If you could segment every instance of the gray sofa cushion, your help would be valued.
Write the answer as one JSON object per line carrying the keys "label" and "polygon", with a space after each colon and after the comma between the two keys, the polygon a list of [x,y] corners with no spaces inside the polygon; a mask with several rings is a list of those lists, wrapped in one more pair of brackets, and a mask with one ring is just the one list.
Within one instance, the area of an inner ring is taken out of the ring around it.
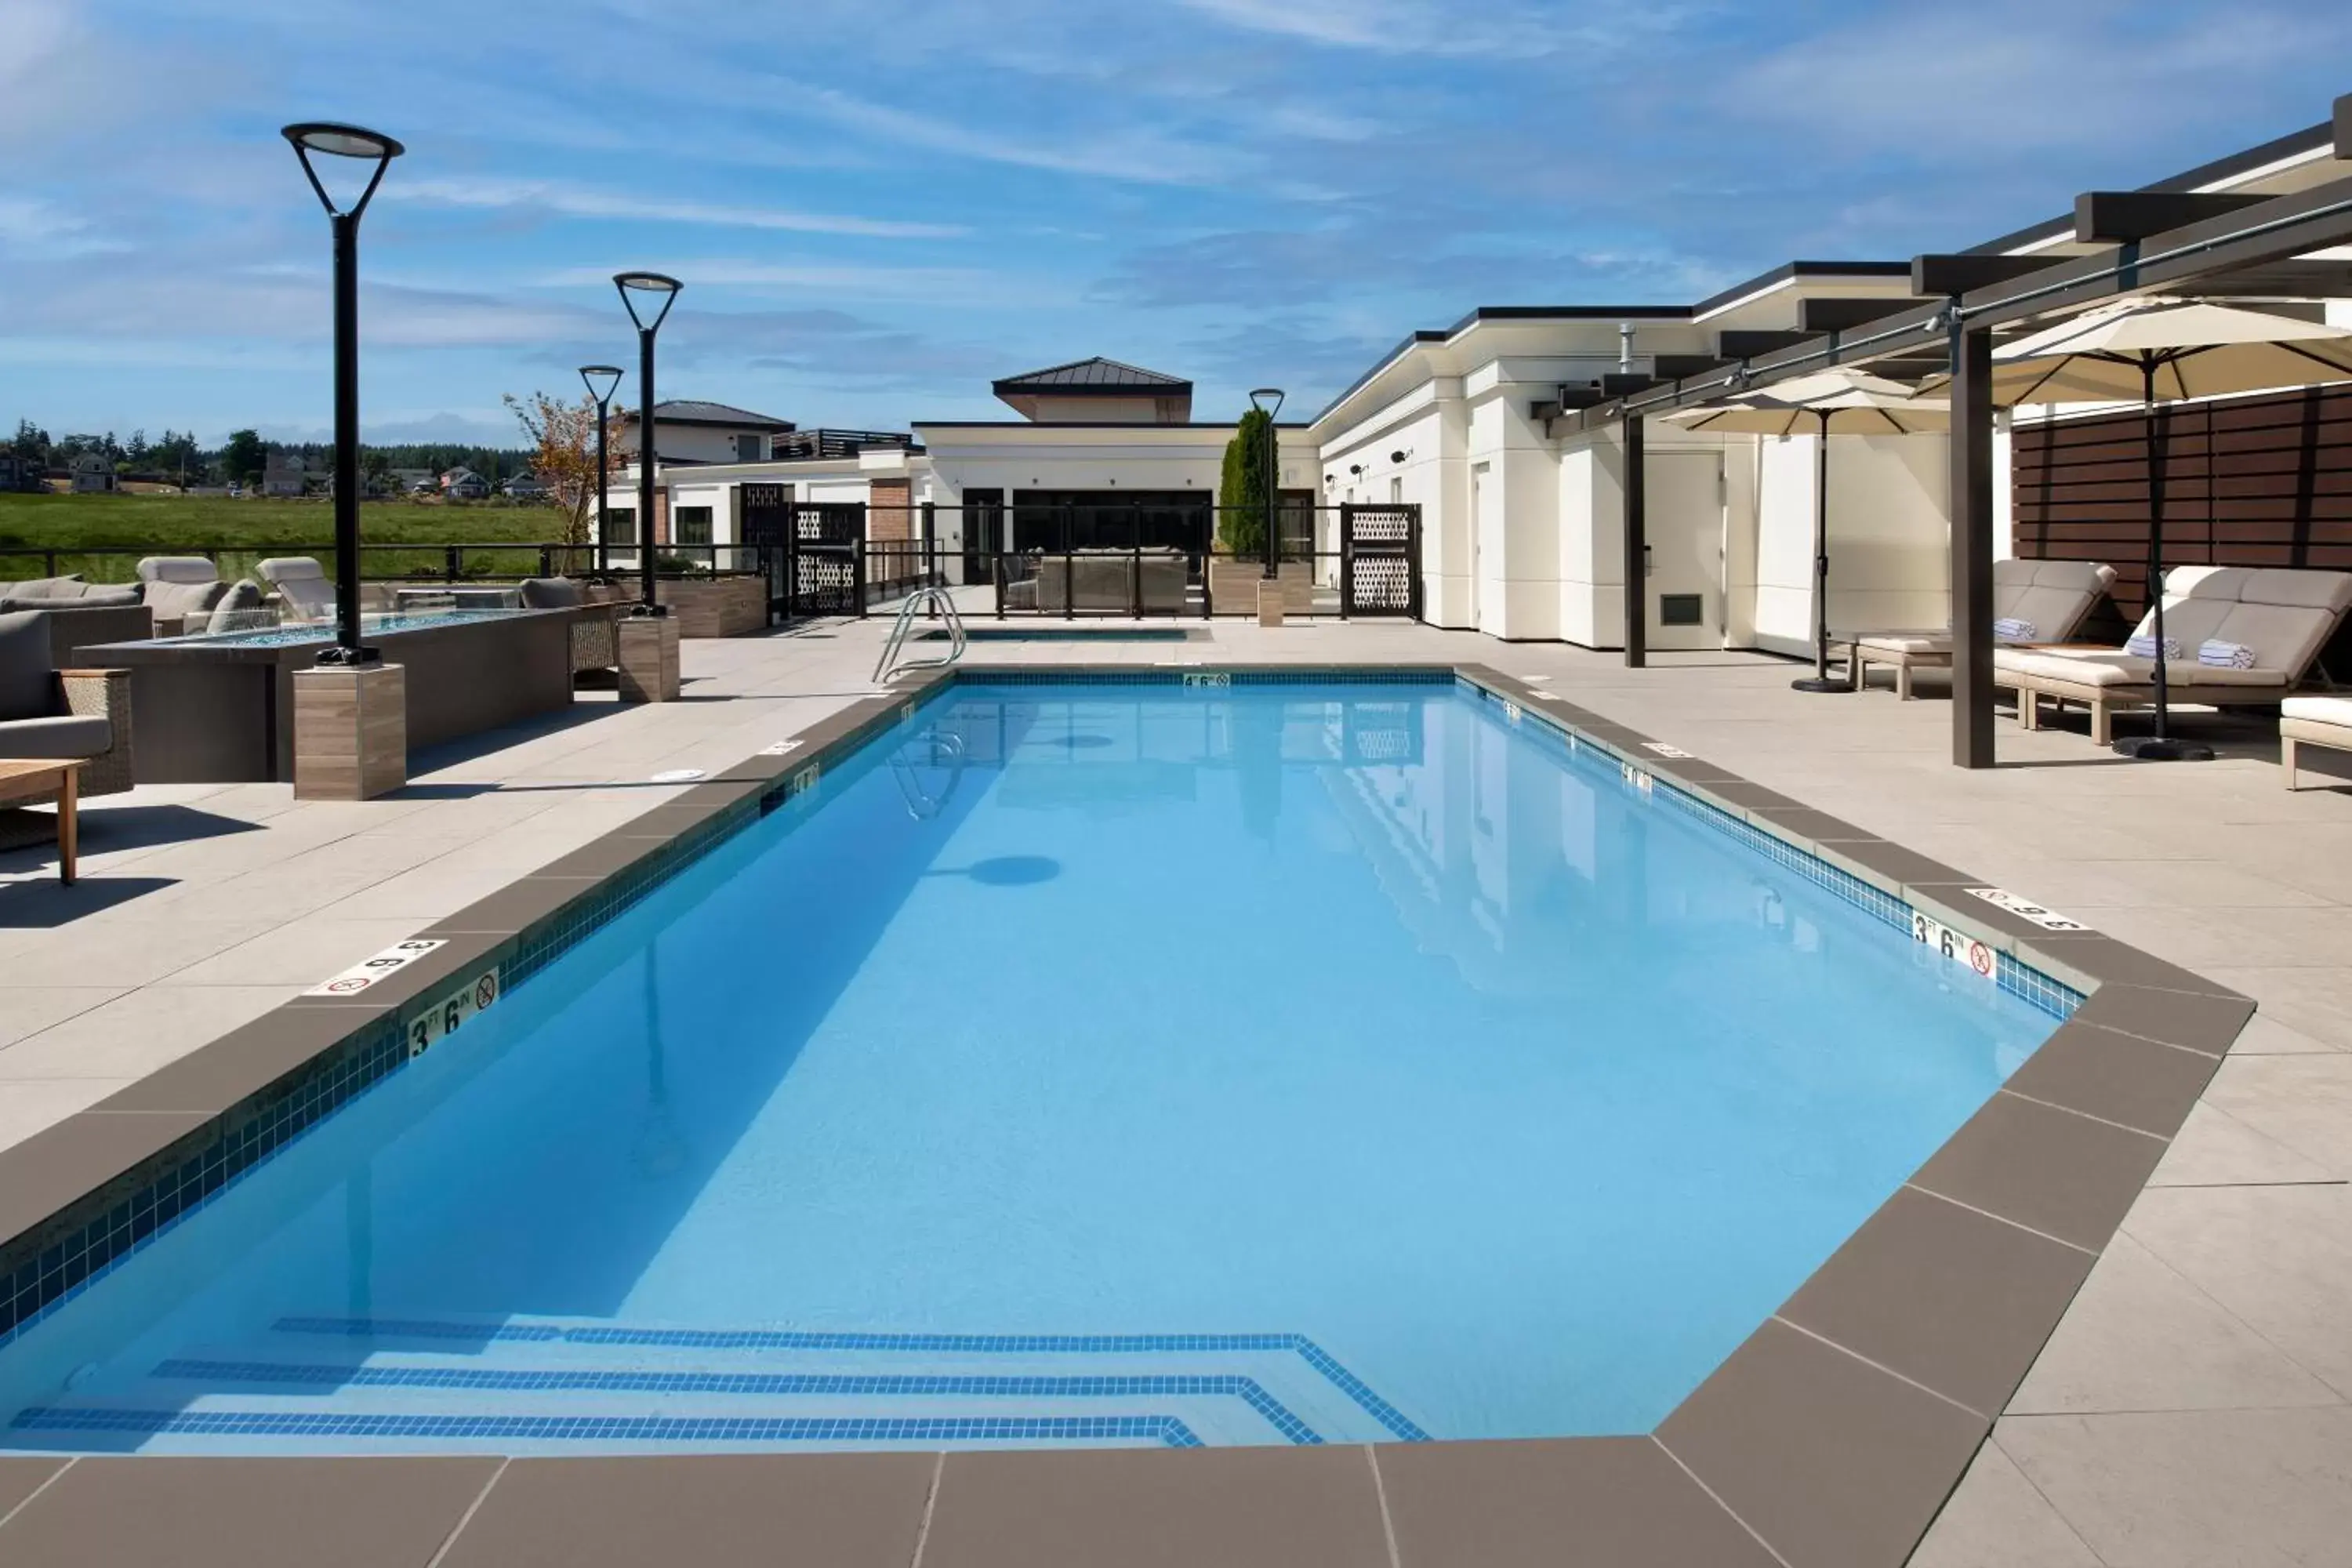
{"label": "gray sofa cushion", "polygon": [[47,616],[38,612],[0,616],[0,721],[50,717],[57,707],[57,686],[51,665],[51,635]]}
{"label": "gray sofa cushion", "polygon": [[89,586],[79,574],[64,575],[0,584],[0,598],[48,599],[78,598]]}
{"label": "gray sofa cushion", "polygon": [[525,608],[537,609],[576,607],[583,603],[579,584],[567,577],[527,578],[519,584],[520,605]]}
{"label": "gray sofa cushion", "polygon": [[110,719],[103,715],[32,717],[12,721],[0,721],[0,753],[17,759],[79,759],[100,756],[112,745]]}
{"label": "gray sofa cushion", "polygon": [[170,579],[149,580],[143,586],[144,603],[157,616],[179,618],[211,612],[228,591],[228,584],[215,579],[192,582]]}
{"label": "gray sofa cushion", "polygon": [[161,556],[142,558],[136,565],[136,576],[141,583],[201,584],[217,581],[218,575],[217,566],[210,559],[199,556]]}
{"label": "gray sofa cushion", "polygon": [[85,594],[39,595],[19,593],[0,596],[0,614],[14,611],[70,611],[137,605],[142,603],[140,590],[134,587],[94,587]]}
{"label": "gray sofa cushion", "polygon": [[201,632],[222,632],[247,629],[243,622],[263,608],[264,595],[259,585],[249,579],[240,579],[229,585],[220,600],[214,605],[209,624],[205,626],[188,625],[185,629],[190,636]]}

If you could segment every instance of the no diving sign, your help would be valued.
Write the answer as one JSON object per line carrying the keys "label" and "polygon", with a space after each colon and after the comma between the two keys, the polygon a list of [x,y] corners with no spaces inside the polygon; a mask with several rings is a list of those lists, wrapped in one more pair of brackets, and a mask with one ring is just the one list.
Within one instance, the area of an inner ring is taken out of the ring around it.
{"label": "no diving sign", "polygon": [[417,960],[446,945],[446,939],[413,939],[402,942],[354,965],[304,994],[310,996],[346,997],[359,994],[395,974]]}

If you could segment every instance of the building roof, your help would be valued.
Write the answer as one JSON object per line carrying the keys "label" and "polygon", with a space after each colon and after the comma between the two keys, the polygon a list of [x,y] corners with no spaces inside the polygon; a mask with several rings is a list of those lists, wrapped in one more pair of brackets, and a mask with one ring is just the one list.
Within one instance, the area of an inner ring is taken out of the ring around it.
{"label": "building roof", "polygon": [[1173,395],[1191,393],[1192,384],[1188,380],[1097,356],[1029,372],[995,381],[991,388],[996,396],[1045,392]]}
{"label": "building roof", "polygon": [[[794,423],[731,405],[702,400],[663,400],[655,405],[655,416],[658,424],[701,425],[760,429],[773,432],[787,432],[797,428]],[[624,422],[634,424],[636,418],[635,410],[625,412]]]}

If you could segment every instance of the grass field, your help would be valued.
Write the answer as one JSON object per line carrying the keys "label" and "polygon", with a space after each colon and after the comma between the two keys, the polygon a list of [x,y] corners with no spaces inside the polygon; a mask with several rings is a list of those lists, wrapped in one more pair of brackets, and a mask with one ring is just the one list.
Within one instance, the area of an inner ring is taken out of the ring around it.
{"label": "grass field", "polygon": [[[170,496],[0,494],[0,582],[78,572],[92,581],[130,582],[142,555],[216,552],[224,577],[242,575],[258,560],[273,554],[311,554],[332,571],[332,510],[328,501]],[[394,501],[362,503],[360,522],[364,575],[372,578],[445,574],[449,545],[537,544],[555,538],[562,521],[555,508],[492,502],[459,506]],[[538,570],[538,556],[529,550],[465,550],[458,563],[463,575],[520,575]]]}

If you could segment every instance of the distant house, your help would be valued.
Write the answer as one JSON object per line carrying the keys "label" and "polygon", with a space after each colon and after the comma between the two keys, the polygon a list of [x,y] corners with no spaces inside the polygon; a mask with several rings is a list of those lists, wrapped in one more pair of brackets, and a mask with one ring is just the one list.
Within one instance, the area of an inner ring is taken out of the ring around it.
{"label": "distant house", "polygon": [[[699,400],[674,400],[656,403],[655,412],[659,462],[677,465],[761,462],[769,458],[771,440],[796,429],[794,423],[731,405]],[[615,449],[618,455],[635,454],[639,447],[637,416],[632,412],[622,415]]]}
{"label": "distant house", "polygon": [[273,450],[267,455],[260,488],[263,497],[299,498],[305,493],[308,477],[300,453]]}
{"label": "distant house", "polygon": [[487,499],[491,492],[488,481],[470,468],[460,467],[447,471],[441,476],[441,489],[444,494],[453,500],[478,500]]}
{"label": "distant house", "polygon": [[549,487],[531,472],[525,470],[506,481],[501,489],[509,498],[525,500],[543,500],[549,493]]}
{"label": "distant house", "polygon": [[73,493],[100,493],[116,491],[119,487],[112,463],[100,453],[84,453],[75,457],[69,465],[70,487]]}
{"label": "distant house", "polygon": [[14,449],[0,448],[0,492],[26,491],[37,492],[47,490],[43,462],[30,456],[19,456]]}

